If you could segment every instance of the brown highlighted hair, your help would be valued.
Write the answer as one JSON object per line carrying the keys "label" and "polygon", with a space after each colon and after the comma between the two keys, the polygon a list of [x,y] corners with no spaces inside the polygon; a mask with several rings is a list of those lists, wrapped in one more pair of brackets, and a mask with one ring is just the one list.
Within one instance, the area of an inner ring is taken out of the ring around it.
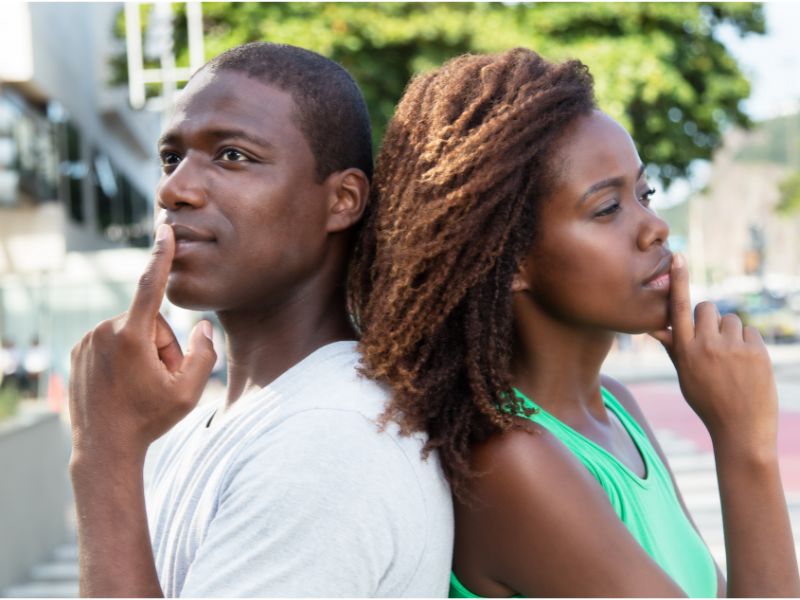
{"label": "brown highlighted hair", "polygon": [[394,395],[385,417],[397,420],[406,432],[425,430],[430,435],[425,451],[438,450],[453,491],[463,498],[470,469],[470,446],[512,426],[511,413],[522,408],[511,392],[510,367],[513,339],[511,280],[536,235],[537,209],[557,175],[556,154],[558,141],[571,122],[595,108],[592,79],[586,67],[576,60],[554,65],[530,50],[520,48],[496,55],[465,55],[411,81],[388,127],[378,160],[370,199],[350,275],[350,308],[361,334],[364,373],[391,386]]}

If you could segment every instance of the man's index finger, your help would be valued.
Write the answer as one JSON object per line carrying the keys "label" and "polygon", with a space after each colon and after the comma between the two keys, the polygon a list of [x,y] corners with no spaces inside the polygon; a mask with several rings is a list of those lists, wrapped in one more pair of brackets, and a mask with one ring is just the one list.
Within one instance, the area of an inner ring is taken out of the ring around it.
{"label": "man's index finger", "polygon": [[137,287],[129,312],[130,319],[136,321],[154,321],[163,299],[175,249],[175,243],[173,229],[168,225],[162,224],[157,228],[153,249],[149,263],[140,278]]}

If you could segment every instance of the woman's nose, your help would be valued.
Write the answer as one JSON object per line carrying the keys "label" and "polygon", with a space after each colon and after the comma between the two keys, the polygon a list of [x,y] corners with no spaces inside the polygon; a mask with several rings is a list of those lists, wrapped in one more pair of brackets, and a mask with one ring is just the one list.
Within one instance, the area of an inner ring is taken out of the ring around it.
{"label": "woman's nose", "polygon": [[644,211],[644,215],[640,224],[639,235],[637,240],[640,250],[646,250],[654,244],[666,245],[669,234],[669,227],[666,222],[655,214],[651,209],[643,207]]}

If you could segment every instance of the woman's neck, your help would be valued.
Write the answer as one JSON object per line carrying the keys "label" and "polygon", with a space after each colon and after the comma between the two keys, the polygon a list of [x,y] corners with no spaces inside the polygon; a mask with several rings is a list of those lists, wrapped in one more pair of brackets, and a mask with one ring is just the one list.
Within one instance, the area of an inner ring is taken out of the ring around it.
{"label": "woman's neck", "polygon": [[606,415],[600,391],[600,369],[613,343],[615,333],[605,330],[599,330],[568,322],[554,317],[524,298],[515,301],[514,309],[516,330],[512,368],[513,385],[538,405],[560,418],[570,420],[587,411],[597,418],[605,421]]}

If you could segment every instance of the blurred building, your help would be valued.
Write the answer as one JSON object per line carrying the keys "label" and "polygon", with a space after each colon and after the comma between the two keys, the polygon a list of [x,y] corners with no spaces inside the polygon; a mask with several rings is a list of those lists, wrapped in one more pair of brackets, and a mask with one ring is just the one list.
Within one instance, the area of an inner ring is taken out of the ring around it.
{"label": "blurred building", "polygon": [[788,287],[800,288],[800,213],[784,215],[775,211],[780,199],[779,185],[791,172],[800,170],[800,114],[793,114],[758,123],[751,131],[733,130],[725,137],[724,144],[714,155],[709,182],[704,193],[691,198],[688,205],[689,251],[695,281],[708,285],[737,281],[744,287],[765,283],[773,288]]}
{"label": "blurred building", "polygon": [[152,193],[160,174],[155,149],[160,123],[157,113],[131,110],[126,87],[110,86],[109,58],[122,52],[124,41],[114,38],[113,27],[123,3],[19,3],[0,5],[0,333],[24,347],[35,335],[51,348],[56,371],[65,375],[69,349],[92,324],[124,309],[147,254],[134,248],[148,246],[152,222]]}

